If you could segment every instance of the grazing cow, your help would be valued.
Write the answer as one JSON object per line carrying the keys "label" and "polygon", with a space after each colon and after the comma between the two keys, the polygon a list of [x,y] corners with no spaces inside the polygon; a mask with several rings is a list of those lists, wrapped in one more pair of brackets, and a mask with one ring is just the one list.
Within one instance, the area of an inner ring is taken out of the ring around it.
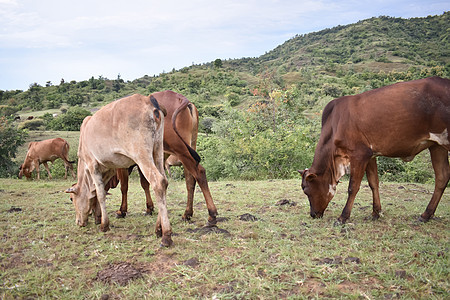
{"label": "grazing cow", "polygon": [[377,220],[381,211],[376,156],[399,157],[406,161],[411,161],[417,154],[425,149],[429,149],[435,174],[435,190],[425,212],[421,215],[420,220],[426,222],[433,216],[450,177],[448,154],[450,150],[450,80],[437,77],[424,79],[394,84],[357,95],[341,97],[328,103],[323,112],[321,133],[311,168],[302,171],[302,187],[310,202],[310,215],[314,218],[321,217],[335,193],[338,180],[349,170],[350,176],[347,202],[338,221],[344,224],[350,216],[351,210],[365,171],[373,196],[373,218]]}
{"label": "grazing cow", "polygon": [[182,164],[180,160],[174,155],[170,155],[165,161],[165,169],[170,177],[172,177],[171,174],[170,167],[173,166],[182,166]]}
{"label": "grazing cow", "polygon": [[18,177],[21,179],[24,174],[29,180],[34,169],[36,169],[37,175],[37,179],[40,180],[40,174],[39,165],[42,163],[46,169],[48,174],[48,178],[52,179],[49,168],[47,162],[50,161],[53,163],[56,159],[60,158],[63,160],[65,167],[65,174],[64,178],[67,179],[67,174],[69,167],[72,172],[72,177],[75,178],[72,164],[76,161],[68,161],[69,145],[67,141],[61,138],[56,138],[54,139],[50,139],[37,142],[30,142],[28,146],[28,151],[24,162],[19,169],[20,169]]}
{"label": "grazing cow", "polygon": [[[122,218],[126,216],[127,208],[127,197],[129,177],[135,165],[134,165],[127,169],[123,168],[117,169],[115,174],[109,181],[105,186],[106,193],[112,188],[116,188],[120,182],[120,186],[122,197],[122,203],[120,209],[116,213],[118,218]],[[154,208],[149,189],[149,185],[138,166],[138,171],[140,176],[140,180],[141,186],[145,193],[146,199],[146,207],[147,205],[146,214],[148,215],[152,215]]]}
{"label": "grazing cow", "polygon": [[138,164],[144,176],[151,185],[155,193],[158,206],[158,216],[156,226],[156,234],[162,237],[162,245],[168,246],[172,244],[170,224],[166,204],[166,191],[168,183],[164,171],[163,132],[165,111],[154,98],[136,94],[135,95],[120,99],[105,106],[90,117],[86,117],[81,127],[78,154],[78,182],[65,192],[71,193],[76,213],[76,223],[80,226],[86,226],[90,209],[95,209],[96,215],[101,217],[101,231],[109,231],[109,222],[105,202],[106,195],[105,186],[116,172],[116,168],[127,168],[134,164]]}
{"label": "grazing cow", "polygon": [[[183,220],[190,220],[193,214],[193,200],[196,182],[198,183],[203,193],[209,214],[208,222],[211,226],[216,224],[217,210],[213,202],[211,194],[208,185],[205,169],[199,164],[200,158],[196,151],[195,152],[198,130],[198,110],[187,98],[180,94],[168,90],[154,93],[149,96],[154,97],[167,111],[167,119],[172,121],[164,123],[164,148],[166,163],[171,157],[179,160],[184,167],[184,172],[188,196],[187,197],[187,205],[183,216]],[[123,197],[121,207],[117,213],[117,217],[125,217],[127,210],[126,198]],[[151,213],[153,209],[153,205],[146,191],[147,205],[147,213]],[[141,177],[141,184],[144,188],[145,183],[143,183]],[[126,175],[126,172],[121,173]]]}

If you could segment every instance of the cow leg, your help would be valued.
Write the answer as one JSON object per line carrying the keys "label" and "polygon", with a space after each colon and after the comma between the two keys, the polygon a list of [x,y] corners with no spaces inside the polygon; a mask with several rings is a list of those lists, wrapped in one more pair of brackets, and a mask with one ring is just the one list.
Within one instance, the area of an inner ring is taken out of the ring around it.
{"label": "cow leg", "polygon": [[185,168],[184,169],[185,180],[187,192],[187,204],[185,212],[181,218],[185,221],[189,221],[193,215],[193,201],[195,190],[196,181],[193,175]]}
{"label": "cow leg", "polygon": [[125,217],[127,213],[127,196],[129,179],[128,170],[126,169],[117,169],[116,173],[118,177],[120,183],[120,187],[122,196],[122,201],[120,209],[116,212],[116,217],[119,218],[125,218]]}
{"label": "cow leg", "polygon": [[201,189],[204,196],[209,214],[208,221],[209,225],[215,225],[217,222],[216,217],[218,213],[212,198],[209,188],[206,176],[206,170],[199,164],[192,159],[192,157],[180,156],[179,157],[185,169],[187,169],[192,175],[199,185]]}
{"label": "cow leg", "polygon": [[100,207],[101,217],[101,222],[100,229],[103,233],[109,230],[109,220],[106,209],[106,193],[104,184],[102,180],[102,174],[97,171],[93,171],[93,179],[96,189],[96,193],[98,202],[98,206],[96,204],[96,207]]}
{"label": "cow leg", "polygon": [[74,169],[72,163],[69,163],[69,167],[71,170],[72,176],[74,180],[76,177],[75,172],[74,174]]}
{"label": "cow leg", "polygon": [[138,170],[140,177],[140,182],[141,186],[144,191],[146,198],[146,215],[152,215],[152,214],[154,210],[154,204],[153,204],[149,189],[150,185],[148,181],[147,181],[145,177],[142,173],[139,167],[138,166]]}
{"label": "cow leg", "polygon": [[433,167],[435,174],[435,188],[431,199],[424,213],[420,216],[419,220],[423,222],[427,222],[434,214],[437,207],[445,189],[450,179],[450,168],[448,158],[448,151],[444,148],[438,145],[435,145],[429,148],[430,153]]}
{"label": "cow leg", "polygon": [[[52,176],[51,176],[49,168],[47,162],[43,162],[43,164],[48,174],[49,179],[52,179]],[[37,168],[38,174],[39,177],[39,168]]]}
{"label": "cow leg", "polygon": [[67,179],[67,174],[69,169],[71,170],[73,179],[75,179],[75,176],[72,164],[67,161],[64,160],[65,170],[65,174],[64,178]]}
{"label": "cow leg", "polygon": [[166,194],[168,183],[164,170],[163,153],[164,152],[153,150],[154,161],[146,157],[136,162],[139,166],[146,179],[151,185],[154,191],[158,207],[158,214],[155,232],[158,237],[162,237],[161,244],[166,247],[168,247],[173,243],[171,237],[172,233],[168,214],[166,199]]}
{"label": "cow leg", "polygon": [[93,215],[95,219],[95,223],[96,225],[101,224],[101,210],[99,202],[95,197],[93,201],[95,201],[93,205],[92,203],[92,207]]}
{"label": "cow leg", "polygon": [[171,231],[170,222],[168,216],[167,206],[166,199],[166,191],[168,183],[166,178],[159,173],[155,170],[143,170],[144,175],[149,178],[153,189],[154,190],[158,207],[158,214],[155,232],[157,236],[162,237],[162,245],[167,247],[172,244],[171,235]]}
{"label": "cow leg", "polygon": [[348,198],[345,206],[338,220],[342,225],[347,221],[350,216],[351,212],[357,192],[359,191],[361,182],[366,168],[369,160],[359,159],[351,159],[350,164],[351,169],[350,174],[350,180],[348,190]]}
{"label": "cow leg", "polygon": [[69,167],[67,162],[63,159],[62,159],[64,163],[65,171],[64,179],[67,179],[67,175]]}
{"label": "cow leg", "polygon": [[373,201],[373,206],[372,219],[375,220],[379,218],[380,216],[381,209],[381,205],[379,193],[379,182],[377,166],[376,158],[374,157],[372,158],[371,158],[366,168],[366,173],[369,185],[372,191]]}

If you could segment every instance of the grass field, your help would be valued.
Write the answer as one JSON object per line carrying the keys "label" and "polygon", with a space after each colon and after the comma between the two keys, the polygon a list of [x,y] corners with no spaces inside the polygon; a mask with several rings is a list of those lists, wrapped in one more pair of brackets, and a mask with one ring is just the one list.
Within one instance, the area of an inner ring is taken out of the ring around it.
{"label": "grass field", "polygon": [[309,205],[301,189],[299,180],[280,180],[247,182],[239,181],[210,182],[210,187],[221,218],[217,228],[206,228],[207,212],[202,194],[197,190],[194,205],[194,216],[191,223],[182,222],[181,216],[184,211],[186,193],[183,181],[170,181],[167,198],[173,233],[174,245],[170,248],[160,248],[160,240],[153,234],[157,215],[149,216],[142,215],[145,207],[144,195],[136,178],[130,181],[129,212],[125,219],[113,218],[120,203],[120,190],[114,189],[106,204],[111,221],[111,230],[103,234],[90,218],[87,228],[76,227],[74,208],[64,190],[72,184],[72,180],[34,181],[11,179],[0,179],[0,299],[184,299],[189,298],[212,299],[299,299],[327,298],[362,299],[449,299],[449,244],[450,190],[445,193],[434,218],[425,225],[416,221],[428,203],[433,187],[429,185],[388,183],[380,185],[384,216],[378,221],[371,221],[371,192],[365,183],[358,195],[349,223],[343,226],[333,226],[345,203],[347,182],[339,185],[337,194],[322,218],[317,220],[309,218]]}

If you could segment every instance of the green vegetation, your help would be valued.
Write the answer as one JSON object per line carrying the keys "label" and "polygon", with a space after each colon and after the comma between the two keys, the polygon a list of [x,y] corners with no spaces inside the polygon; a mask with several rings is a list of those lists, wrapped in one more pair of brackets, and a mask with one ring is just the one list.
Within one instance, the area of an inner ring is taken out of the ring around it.
{"label": "green vegetation", "polygon": [[[0,112],[7,117],[20,116],[19,128],[31,130],[78,130],[83,118],[100,107],[116,99],[135,93],[148,94],[152,92],[170,89],[187,96],[199,109],[201,134],[199,141],[199,150],[211,181],[228,178],[242,179],[295,178],[297,169],[308,167],[311,163],[314,149],[319,135],[321,110],[330,100],[341,96],[359,93],[393,83],[433,76],[450,77],[450,51],[448,35],[450,20],[450,11],[441,15],[408,19],[381,17],[364,20],[354,24],[336,27],[304,35],[296,36],[278,47],[257,58],[247,58],[228,60],[217,59],[210,63],[195,65],[155,76],[146,76],[126,83],[119,75],[116,79],[108,79],[101,76],[78,82],[61,80],[58,86],[48,82],[44,88],[35,83],[26,91],[0,91]],[[433,180],[433,172],[427,155],[422,155],[411,164],[404,164],[396,160],[380,158],[380,173],[388,180],[428,182]],[[33,115],[34,120],[25,120]]]}
{"label": "green vegetation", "polygon": [[23,144],[28,134],[23,130],[17,129],[9,120],[4,117],[0,117],[0,177],[7,177],[16,171],[15,164],[12,159],[16,157],[17,149],[18,151],[19,146]]}
{"label": "green vegetation", "polygon": [[180,220],[186,204],[185,182],[170,180],[167,197],[169,214],[174,234],[174,247],[160,248],[160,240],[153,234],[157,215],[145,216],[145,196],[136,177],[130,181],[128,216],[124,219],[114,219],[115,211],[120,205],[121,189],[113,189],[107,201],[107,209],[111,223],[111,231],[101,233],[90,216],[88,227],[81,228],[75,225],[75,214],[73,206],[64,190],[72,184],[72,180],[32,181],[0,178],[0,228],[2,235],[0,246],[0,299],[7,299],[108,299],[205,299],[449,299],[448,220],[450,216],[449,190],[444,196],[436,212],[436,218],[425,224],[416,221],[429,202],[432,185],[387,183],[381,184],[380,191],[384,214],[379,221],[371,221],[371,193],[367,183],[363,185],[357,197],[350,221],[344,226],[332,226],[345,204],[347,181],[341,184],[323,219],[309,218],[309,205],[298,180],[234,181],[210,182],[210,188],[222,219],[216,232],[203,227],[207,220],[207,210],[201,191],[196,192],[192,224]]}

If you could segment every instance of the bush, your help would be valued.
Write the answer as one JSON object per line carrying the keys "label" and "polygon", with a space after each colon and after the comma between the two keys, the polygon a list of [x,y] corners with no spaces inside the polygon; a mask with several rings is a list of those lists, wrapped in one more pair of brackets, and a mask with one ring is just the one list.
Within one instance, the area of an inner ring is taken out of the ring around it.
{"label": "bush", "polygon": [[0,106],[0,116],[4,116],[8,117],[14,114],[18,111],[19,111],[19,108],[15,106],[1,105]]}
{"label": "bush", "polygon": [[79,131],[82,123],[85,117],[92,114],[88,111],[80,107],[70,107],[65,114],[60,115],[49,122],[48,127],[53,130],[72,131]]}
{"label": "bush", "polygon": [[27,136],[27,132],[23,130],[17,128],[9,121],[4,117],[0,117],[0,177],[12,176],[11,174],[18,172],[18,168],[15,162],[12,161],[12,158],[15,158],[18,147],[24,143]]}
{"label": "bush", "polygon": [[28,120],[20,124],[19,127],[20,129],[37,130],[43,130],[45,126],[45,123],[43,119],[31,119],[33,120]]}

